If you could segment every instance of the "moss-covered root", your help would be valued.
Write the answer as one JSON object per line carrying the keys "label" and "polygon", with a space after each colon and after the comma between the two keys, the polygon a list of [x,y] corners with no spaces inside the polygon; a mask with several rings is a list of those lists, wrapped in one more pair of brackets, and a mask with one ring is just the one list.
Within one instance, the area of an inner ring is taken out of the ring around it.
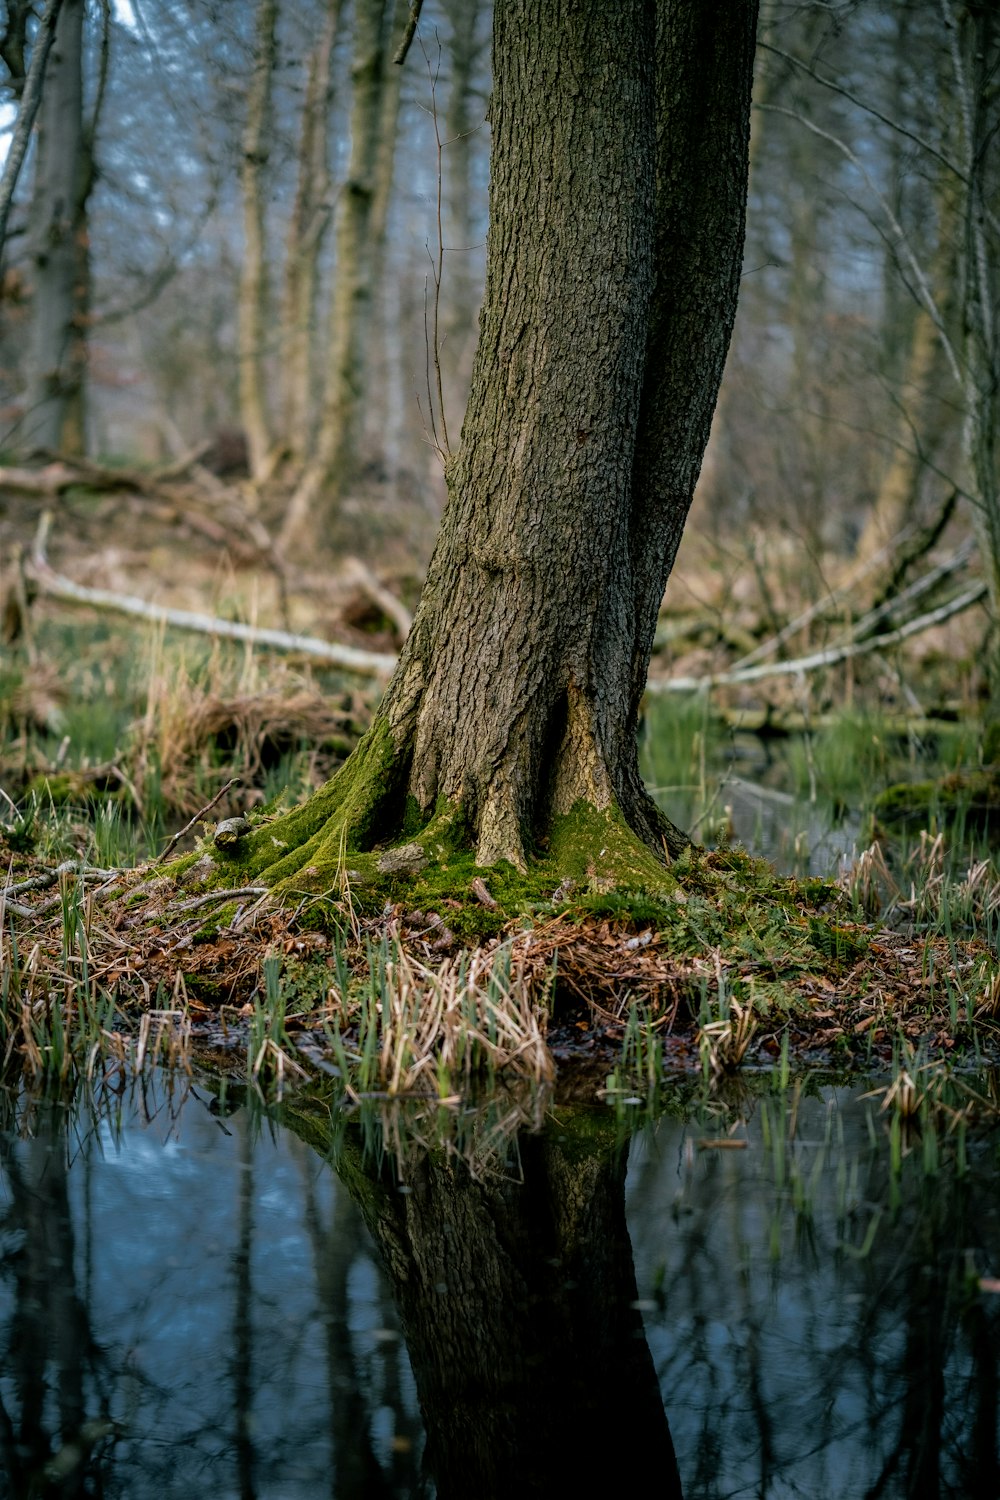
{"label": "moss-covered root", "polygon": [[303,804],[272,820],[261,824],[230,849],[216,851],[230,874],[236,869],[248,879],[260,879],[275,887],[307,871],[305,883],[314,890],[329,887],[344,867],[347,852],[372,847],[392,824],[394,811],[402,806],[406,765],[398,754],[389,726],[378,719],[334,777]]}
{"label": "moss-covered root", "polygon": [[427,820],[412,803],[404,804],[403,769],[388,732],[372,730],[333,780],[299,808],[255,828],[232,848],[216,851],[227,880],[266,882],[280,896],[292,901],[307,892],[323,893],[348,886],[369,906],[396,899],[437,909],[443,901],[475,902],[474,883],[483,878],[498,907],[495,920],[504,920],[568,884],[599,891],[615,888],[666,897],[677,884],[665,861],[637,836],[614,801],[600,809],[582,799],[553,821],[548,837],[520,871],[505,862],[481,869],[476,863],[474,830],[462,806],[439,805]]}
{"label": "moss-covered root", "polygon": [[546,860],[563,878],[665,895],[670,895],[677,883],[666,864],[632,829],[614,800],[602,810],[580,799],[568,813],[553,820]]}

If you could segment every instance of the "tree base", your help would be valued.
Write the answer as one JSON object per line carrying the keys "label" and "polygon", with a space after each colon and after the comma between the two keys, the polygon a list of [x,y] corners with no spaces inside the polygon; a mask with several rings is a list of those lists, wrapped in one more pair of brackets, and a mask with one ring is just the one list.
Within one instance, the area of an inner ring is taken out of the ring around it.
{"label": "tree base", "polygon": [[[470,937],[496,932],[510,918],[562,893],[628,891],[670,900],[678,885],[668,861],[689,842],[665,821],[661,851],[636,833],[614,799],[602,808],[580,798],[566,813],[556,815],[520,868],[504,858],[488,865],[479,864],[471,821],[461,804],[440,803],[428,819],[405,793],[401,763],[388,731],[374,728],[333,779],[303,805],[258,826],[233,845],[214,853],[227,884],[265,884],[283,904],[295,904],[313,895],[360,901],[366,909],[381,910],[385,903],[401,901],[411,906],[468,905],[481,916]],[[647,807],[642,806],[643,831],[659,830]]]}

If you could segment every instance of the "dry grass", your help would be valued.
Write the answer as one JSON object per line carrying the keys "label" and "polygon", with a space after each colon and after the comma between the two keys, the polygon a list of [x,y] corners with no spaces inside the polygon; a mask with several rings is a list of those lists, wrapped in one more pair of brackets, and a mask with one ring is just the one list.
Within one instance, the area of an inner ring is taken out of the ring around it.
{"label": "dry grass", "polygon": [[266,678],[231,684],[223,665],[215,657],[208,670],[193,675],[182,666],[164,664],[150,674],[146,712],[129,735],[127,757],[140,798],[155,780],[161,800],[175,815],[191,815],[201,805],[207,780],[223,780],[237,768],[247,787],[259,787],[268,773],[286,756],[305,747],[309,750],[309,781],[318,786],[352,747],[366,711],[362,702],[323,693],[309,678],[286,667],[271,668]]}

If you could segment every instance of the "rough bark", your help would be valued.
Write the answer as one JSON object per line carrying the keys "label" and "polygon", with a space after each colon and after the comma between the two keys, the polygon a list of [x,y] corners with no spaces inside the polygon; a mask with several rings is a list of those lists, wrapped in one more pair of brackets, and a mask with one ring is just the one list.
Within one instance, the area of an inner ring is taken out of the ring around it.
{"label": "rough bark", "polygon": [[[486,290],[474,376],[460,451],[448,467],[449,500],[413,628],[370,735],[343,783],[312,815],[349,804],[357,825],[342,831],[348,842],[392,836],[391,821],[405,802],[427,818],[443,807],[458,808],[480,865],[506,860],[519,867],[546,842],[557,819],[583,807],[624,823],[662,856],[686,844],[645,795],[637,768],[636,727],[658,611],[701,463],[733,321],[742,252],[755,5],[746,0],[702,6],[501,0],[494,13],[494,138]],[[380,766],[387,777],[384,808],[362,814],[358,785]]]}
{"label": "rough bark", "polygon": [[82,54],[85,0],[65,0],[59,15],[38,116],[38,136],[31,218],[32,242],[33,319],[26,415],[22,427],[23,445],[76,453],[84,451],[84,406],[87,350],[86,331],[89,309],[89,270],[86,211],[93,173],[88,157],[83,114]]}
{"label": "rough bark", "polygon": [[265,477],[272,462],[273,444],[266,396],[265,363],[268,283],[265,214],[265,171],[267,166],[272,84],[276,46],[277,0],[260,0],[256,10],[253,67],[242,146],[242,182],[244,241],[239,293],[238,343],[240,415],[247,440],[251,476],[257,481]]}
{"label": "rough bark", "polygon": [[476,199],[472,176],[476,132],[483,122],[483,102],[476,95],[477,76],[484,45],[481,35],[482,7],[478,0],[445,0],[444,8],[449,27],[447,50],[449,69],[447,101],[444,117],[445,259],[443,336],[439,353],[443,368],[445,402],[450,411],[453,402],[465,399],[475,342],[476,316],[482,288],[475,248],[477,233],[474,211]]}

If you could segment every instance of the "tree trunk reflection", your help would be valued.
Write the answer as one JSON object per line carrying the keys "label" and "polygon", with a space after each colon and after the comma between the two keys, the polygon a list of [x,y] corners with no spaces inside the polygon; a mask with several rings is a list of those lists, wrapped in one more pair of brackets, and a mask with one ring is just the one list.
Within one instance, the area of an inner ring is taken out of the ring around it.
{"label": "tree trunk reflection", "polygon": [[441,1497],[489,1496],[614,1491],[656,1475],[660,1494],[681,1495],[675,1456],[652,1360],[644,1337],[624,1208],[626,1152],[590,1120],[584,1134],[521,1139],[522,1178],[471,1175],[466,1165],[434,1152],[415,1160],[401,1185],[385,1164],[381,1172],[350,1144],[338,1164],[374,1238],[396,1295],[427,1430],[427,1459]]}

